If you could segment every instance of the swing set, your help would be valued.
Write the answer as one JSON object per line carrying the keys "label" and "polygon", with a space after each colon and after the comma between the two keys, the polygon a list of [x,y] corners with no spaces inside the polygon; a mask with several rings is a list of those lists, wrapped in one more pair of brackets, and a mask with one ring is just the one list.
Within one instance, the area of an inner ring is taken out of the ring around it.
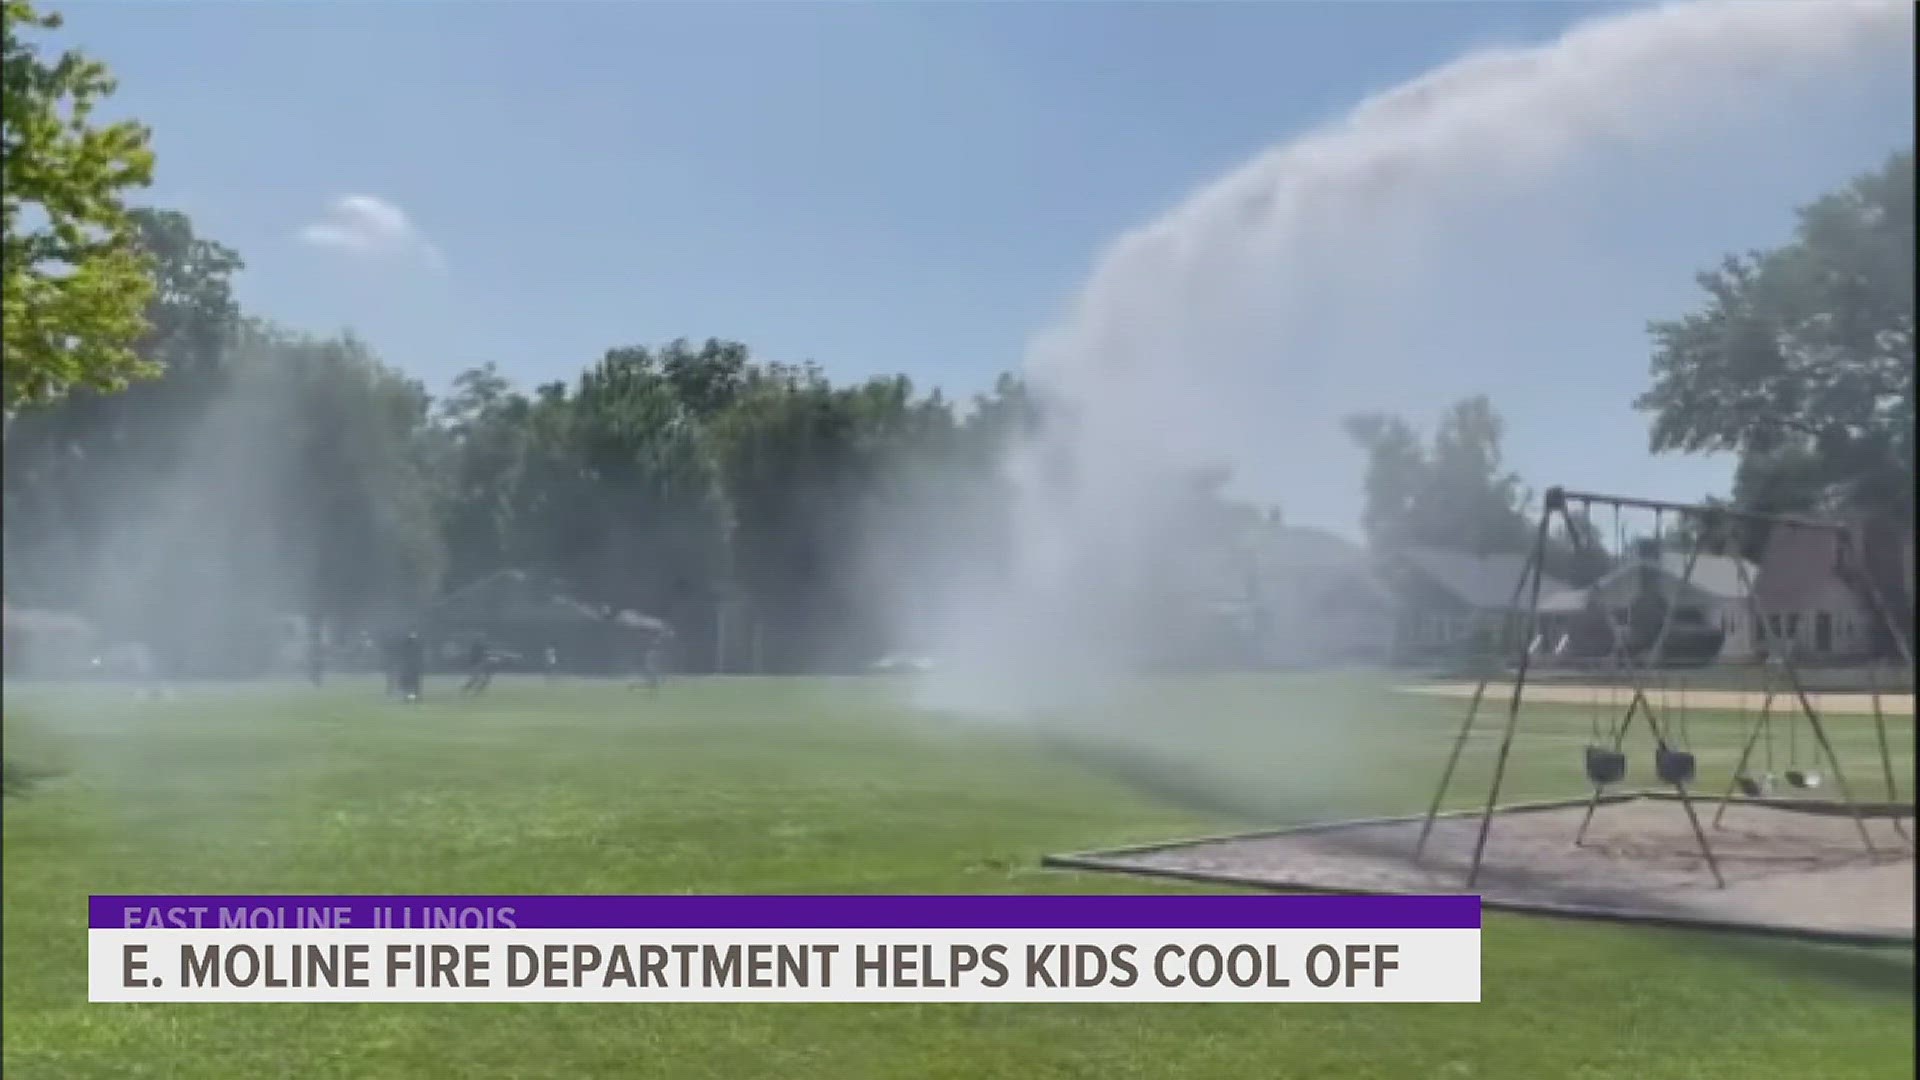
{"label": "swing set", "polygon": [[[1794,643],[1789,639],[1783,643],[1779,657],[1769,653],[1762,661],[1762,699],[1750,722],[1743,699],[1742,718],[1747,734],[1728,786],[1720,799],[1712,825],[1721,829],[1727,810],[1737,795],[1748,800],[1764,802],[1778,798],[1777,777],[1784,780],[1788,791],[1820,790],[1824,782],[1817,757],[1809,764],[1802,764],[1800,731],[1803,721],[1801,713],[1812,714],[1787,660]],[[1870,667],[1866,669],[1876,737],[1888,802],[1897,801],[1897,785],[1876,668]],[[1782,692],[1781,682],[1787,682],[1786,691],[1800,699],[1801,711],[1790,714],[1783,722],[1787,728],[1787,764],[1783,772],[1776,773],[1774,703]],[[1912,840],[1898,814],[1889,820],[1900,838],[1911,846]],[[1753,760],[1756,747],[1762,750],[1762,763],[1756,773]],[[1907,643],[1896,632],[1895,645],[1904,650]],[[1830,755],[1832,748],[1821,743]]]}
{"label": "swing set", "polygon": [[[1719,888],[1727,886],[1689,787],[1698,777],[1698,761],[1687,733],[1687,689],[1681,684],[1676,709],[1664,663],[1675,620],[1702,553],[1739,552],[1740,528],[1823,530],[1836,538],[1837,572],[1857,583],[1876,619],[1910,666],[1912,655],[1906,634],[1893,619],[1856,550],[1857,538],[1847,526],[1833,522],[1566,490],[1556,487],[1546,492],[1533,546],[1507,606],[1512,611],[1528,596],[1506,719],[1465,884],[1470,890],[1477,883],[1518,725],[1523,695],[1536,652],[1544,638],[1540,630],[1543,565],[1554,520],[1561,520],[1575,555],[1595,555],[1594,506],[1612,508],[1618,534],[1621,508],[1653,511],[1655,559],[1663,559],[1664,517],[1670,513],[1687,525],[1686,556],[1677,587],[1659,589],[1657,619],[1648,631],[1640,588],[1624,610],[1603,603],[1600,613],[1609,635],[1605,664],[1609,670],[1606,717],[1596,693],[1583,765],[1592,793],[1574,843],[1582,847],[1606,788],[1624,782],[1629,770],[1623,742],[1637,720],[1644,723],[1655,741],[1654,774],[1678,796],[1705,865]],[[1765,655],[1763,701],[1750,725],[1729,792],[1722,797],[1713,823],[1718,829],[1736,791],[1757,799],[1770,790],[1773,765],[1773,706],[1780,681],[1799,709],[1789,720],[1789,763],[1784,777],[1795,790],[1819,789],[1829,773],[1869,855],[1878,853],[1821,717],[1794,667],[1790,642],[1781,647],[1769,641],[1746,561],[1737,558],[1740,586],[1755,642]],[[1495,672],[1481,677],[1454,742],[1416,844],[1414,862],[1421,859]],[[1870,685],[1888,803],[1898,798],[1877,678]],[[1808,727],[1818,755],[1813,766],[1802,768],[1799,756],[1799,727]],[[1757,776],[1750,771],[1753,752],[1764,744],[1765,772]],[[1626,692],[1625,712],[1619,712],[1622,683]],[[1625,555],[1624,532],[1618,546]]]}

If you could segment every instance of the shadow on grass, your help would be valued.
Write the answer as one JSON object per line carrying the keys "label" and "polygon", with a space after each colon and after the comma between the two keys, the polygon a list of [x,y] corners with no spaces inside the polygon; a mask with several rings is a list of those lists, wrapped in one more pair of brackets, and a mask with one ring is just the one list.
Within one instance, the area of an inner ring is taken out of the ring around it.
{"label": "shadow on grass", "polygon": [[1285,815],[1267,799],[1257,798],[1249,793],[1229,790],[1205,769],[1162,761],[1117,742],[1085,736],[1055,733],[1042,738],[1046,750],[1076,762],[1139,793],[1165,804],[1216,818],[1229,825],[1252,827],[1274,826],[1285,823]]}
{"label": "shadow on grass", "polygon": [[1177,750],[1157,751],[1135,741],[1092,733],[1055,731],[1039,737],[1040,748],[1161,803],[1216,819],[1221,831],[1283,828],[1324,821],[1376,816],[1406,810],[1406,800],[1387,799],[1381,790],[1358,790],[1343,781],[1341,773],[1317,769],[1312,761],[1290,762],[1284,753],[1275,753],[1271,770],[1255,785],[1246,761],[1235,763],[1231,780],[1222,768],[1176,759]]}
{"label": "shadow on grass", "polygon": [[0,793],[9,798],[23,797],[41,782],[58,776],[58,771],[31,766],[8,758],[0,767]]}
{"label": "shadow on grass", "polygon": [[[1778,974],[1876,994],[1915,993],[1915,953],[1911,946],[1855,946],[1803,940],[1760,932],[1662,927],[1652,931],[1664,935],[1674,954],[1735,960],[1768,968]],[[1277,794],[1265,797],[1228,790],[1204,770],[1160,761],[1134,748],[1108,740],[1057,735],[1044,740],[1048,749],[1151,798],[1251,830],[1302,825],[1309,816],[1322,821],[1341,816],[1327,813],[1328,798],[1312,798],[1312,807],[1283,805],[1291,801]],[[1524,884],[1543,894],[1567,901],[1591,901],[1605,895],[1555,887],[1515,868],[1486,872],[1486,876]],[[1405,858],[1404,850],[1371,851],[1385,857]],[[1355,806],[1352,816],[1359,817],[1378,809]],[[1356,847],[1370,852],[1376,845],[1360,843]]]}

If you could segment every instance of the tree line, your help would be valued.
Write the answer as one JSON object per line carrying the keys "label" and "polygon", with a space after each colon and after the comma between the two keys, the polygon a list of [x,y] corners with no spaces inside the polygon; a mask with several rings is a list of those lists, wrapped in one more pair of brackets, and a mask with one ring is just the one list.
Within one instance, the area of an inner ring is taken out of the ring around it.
{"label": "tree line", "polygon": [[[571,381],[518,390],[490,366],[464,372],[440,401],[352,336],[305,336],[239,310],[230,286],[243,261],[176,212],[130,211],[158,284],[132,352],[160,372],[111,393],[79,386],[56,402],[23,410],[11,424],[6,455],[8,597],[26,606],[83,607],[141,641],[231,652],[273,611],[293,611],[336,635],[410,618],[433,597],[506,567],[536,571],[591,602],[658,615],[697,634],[714,622],[718,604],[739,600],[775,632],[842,634],[849,649],[867,649],[886,634],[867,599],[878,575],[910,573],[906,553],[881,550],[869,537],[939,535],[972,528],[977,556],[990,561],[1004,537],[991,534],[999,447],[1039,415],[1022,382],[1008,376],[965,409],[898,376],[836,386],[815,366],[758,362],[741,343],[720,340],[612,347]],[[114,611],[113,576],[123,568],[173,590],[133,589],[126,611]],[[776,668],[816,661],[797,650],[765,659]],[[234,625],[192,627],[196,610]],[[216,657],[169,658],[202,668]]]}

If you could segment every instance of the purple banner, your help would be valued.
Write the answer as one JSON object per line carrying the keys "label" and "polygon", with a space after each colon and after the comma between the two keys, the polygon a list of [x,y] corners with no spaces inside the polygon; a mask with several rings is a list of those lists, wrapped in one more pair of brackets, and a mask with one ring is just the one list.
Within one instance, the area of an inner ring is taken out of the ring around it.
{"label": "purple banner", "polygon": [[89,926],[96,929],[151,928],[719,929],[970,929],[974,928],[1069,929],[1478,929],[1482,923],[1478,895],[1237,895],[1215,896],[1117,895],[655,895],[649,896],[453,895],[123,895],[90,897]]}

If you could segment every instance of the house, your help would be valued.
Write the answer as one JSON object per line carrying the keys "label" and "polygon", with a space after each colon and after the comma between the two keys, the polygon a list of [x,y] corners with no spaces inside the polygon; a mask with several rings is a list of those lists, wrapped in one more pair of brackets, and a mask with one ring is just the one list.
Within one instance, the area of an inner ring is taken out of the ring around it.
{"label": "house", "polygon": [[1392,591],[1375,575],[1364,550],[1327,531],[1302,527],[1276,527],[1262,531],[1252,548],[1252,587],[1260,615],[1257,653],[1264,667],[1314,667],[1388,660],[1392,654],[1397,608]]}
{"label": "house", "polygon": [[1770,531],[1754,590],[1768,643],[1787,643],[1797,658],[1825,660],[1854,660],[1890,655],[1897,651],[1877,608],[1884,608],[1888,617],[1910,636],[1913,606],[1912,592],[1903,586],[1912,569],[1887,565],[1895,559],[1904,560],[1912,541],[1887,524],[1862,521],[1854,534],[1858,537],[1849,554],[1847,537],[1834,530],[1778,526]]}
{"label": "house", "polygon": [[[1518,588],[1530,559],[1526,553],[1476,553],[1413,545],[1387,554],[1382,560],[1382,576],[1393,589],[1399,604],[1394,636],[1393,654],[1402,660],[1431,659],[1505,651],[1516,647],[1525,628],[1531,597]],[[1544,597],[1566,592],[1569,585],[1549,575],[1542,575],[1539,592]]]}
{"label": "house", "polygon": [[1611,655],[1616,637],[1608,622],[1621,629],[1619,639],[1633,655],[1650,648],[1666,613],[1664,604],[1675,604],[1662,653],[1669,660],[1749,659],[1756,654],[1749,597],[1759,570],[1752,563],[1733,557],[1704,554],[1695,556],[1689,573],[1687,552],[1643,548],[1634,558],[1617,566],[1585,589],[1568,589],[1541,598],[1541,630],[1552,652],[1564,657],[1589,658]]}
{"label": "house", "polygon": [[1266,510],[1205,533],[1201,541],[1188,545],[1177,563],[1174,593],[1184,598],[1182,618],[1170,620],[1165,635],[1179,639],[1176,648],[1184,664],[1242,668],[1310,668],[1384,661],[1391,656],[1396,606],[1393,595],[1373,573],[1365,550],[1323,529],[1284,525],[1274,511]]}
{"label": "house", "polygon": [[1901,649],[1892,636],[1895,630],[1902,634],[1910,650],[1914,634],[1915,616],[1913,529],[1909,519],[1888,515],[1856,514],[1849,521],[1857,545],[1856,552],[1861,573],[1851,577],[1862,590],[1870,583],[1885,613],[1885,621],[1877,619],[1873,622],[1872,655],[1883,658],[1900,656]]}

